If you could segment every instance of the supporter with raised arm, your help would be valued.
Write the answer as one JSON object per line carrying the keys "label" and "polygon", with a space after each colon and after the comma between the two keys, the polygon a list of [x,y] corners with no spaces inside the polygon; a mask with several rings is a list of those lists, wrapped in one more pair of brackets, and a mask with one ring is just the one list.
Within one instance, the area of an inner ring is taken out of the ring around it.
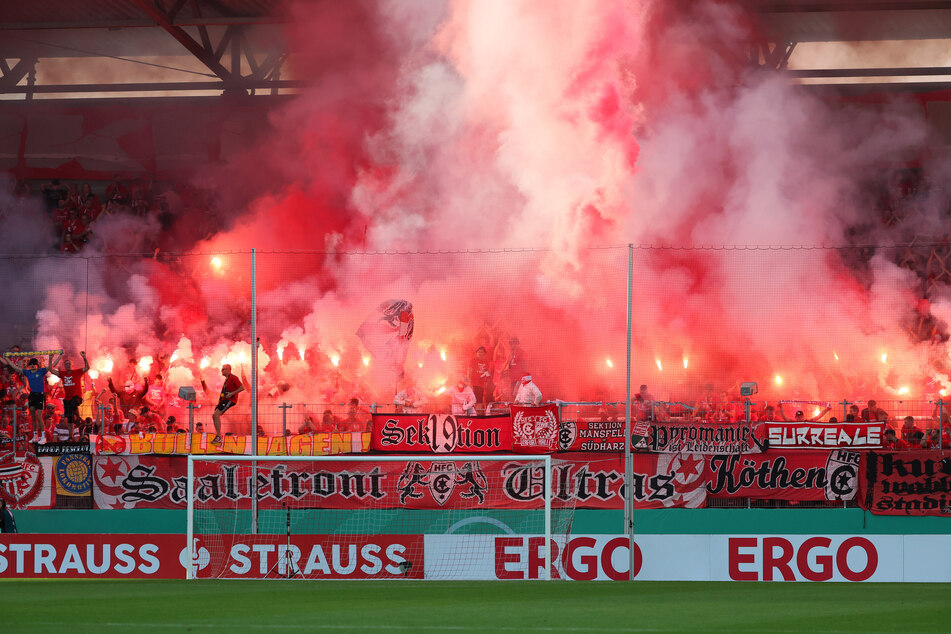
{"label": "supporter with raised arm", "polygon": [[779,411],[783,421],[790,422],[818,422],[825,414],[831,410],[831,405],[827,405],[817,414],[810,418],[806,418],[803,409],[797,409],[792,420],[787,415],[783,407],[785,403],[784,401],[779,401]]}
{"label": "supporter with raised arm", "polygon": [[85,352],[81,350],[80,354],[83,361],[83,369],[72,370],[71,360],[67,358],[63,362],[63,370],[50,369],[50,373],[60,378],[64,391],[63,404],[64,414],[68,422],[70,435],[72,435],[72,430],[80,424],[80,418],[79,409],[83,401],[82,381],[84,376],[90,368]]}
{"label": "supporter with raised arm", "polygon": [[122,392],[118,391],[110,377],[108,381],[108,386],[111,392],[116,395],[118,404],[124,415],[128,416],[133,411],[141,408],[146,394],[149,388],[149,380],[147,376],[142,385],[135,384],[130,380],[126,382]]}
{"label": "supporter with raised arm", "polygon": [[460,377],[457,382],[455,388],[450,390],[451,400],[451,414],[459,416],[463,415],[472,416],[476,414],[474,407],[477,401],[473,389],[468,386],[464,377]]}
{"label": "supporter with raised arm", "polygon": [[532,376],[526,372],[522,375],[518,389],[515,395],[514,404],[524,406],[537,406],[541,404],[542,400],[542,395],[540,390],[534,382]]}
{"label": "supporter with raised arm", "polygon": [[5,357],[0,356],[0,361],[24,376],[30,389],[30,393],[28,402],[32,423],[33,437],[31,442],[37,442],[41,440],[41,436],[44,428],[42,416],[46,403],[45,380],[49,370],[55,363],[51,352],[48,356],[48,367],[41,367],[37,358],[33,357],[29,359],[26,370],[15,366]]}
{"label": "supporter with raised arm", "polygon": [[218,404],[216,406],[212,416],[216,434],[210,444],[219,445],[222,443],[221,427],[221,416],[226,412],[237,404],[237,395],[246,389],[240,380],[232,371],[230,364],[224,364],[221,369],[221,374],[226,378],[222,386]]}
{"label": "supporter with raised arm", "polygon": [[509,341],[510,356],[508,367],[509,374],[511,381],[510,390],[510,394],[516,394],[520,388],[520,377],[523,377],[527,372],[527,366],[523,349],[521,348],[519,339],[515,337],[511,337]]}

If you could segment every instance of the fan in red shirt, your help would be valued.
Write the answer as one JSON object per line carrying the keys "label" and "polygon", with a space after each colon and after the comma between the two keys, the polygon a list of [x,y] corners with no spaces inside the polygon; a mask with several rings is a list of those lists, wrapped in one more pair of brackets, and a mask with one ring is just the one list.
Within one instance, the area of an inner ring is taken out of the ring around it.
{"label": "fan in red shirt", "polygon": [[237,395],[245,389],[239,378],[233,374],[230,365],[226,364],[221,367],[221,373],[225,377],[225,381],[222,387],[219,401],[214,411],[212,416],[216,434],[212,442],[213,446],[222,444],[221,426],[221,415],[237,404]]}
{"label": "fan in red shirt", "polygon": [[73,370],[69,359],[63,361],[63,370],[51,369],[51,373],[61,379],[64,393],[63,400],[64,415],[69,423],[70,438],[75,425],[80,424],[79,408],[82,403],[82,377],[90,368],[89,363],[84,351],[80,352],[84,365],[83,370]]}

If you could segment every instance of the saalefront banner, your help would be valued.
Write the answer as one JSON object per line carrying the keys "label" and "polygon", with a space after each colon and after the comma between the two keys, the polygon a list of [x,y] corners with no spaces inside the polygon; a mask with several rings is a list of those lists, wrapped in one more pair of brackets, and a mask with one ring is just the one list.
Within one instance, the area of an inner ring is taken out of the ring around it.
{"label": "saalefront banner", "polygon": [[[251,455],[253,446],[251,436],[225,436],[220,446],[212,445],[213,434],[157,433],[126,435],[94,435],[90,437],[89,451],[95,455],[186,455],[190,453],[197,455],[218,454]],[[268,456],[322,456],[368,452],[370,444],[370,433],[347,432],[343,433],[318,433],[287,436],[261,437],[257,438],[257,455]]]}
{"label": "saalefront banner", "polygon": [[876,514],[893,515],[922,515],[951,516],[951,458],[945,451],[919,451],[885,452],[868,452],[866,456],[866,467],[862,470],[861,486],[862,494],[861,499],[862,507]]}
{"label": "saalefront banner", "polygon": [[[472,461],[411,460],[398,463],[372,461],[337,463],[331,461],[282,463],[258,460],[256,479],[250,474],[250,463],[196,462],[196,503],[206,508],[248,508],[256,487],[260,509],[280,509],[284,503],[298,507],[346,509],[392,508],[438,509],[447,508],[532,509],[543,506],[544,472],[542,465],[524,460],[481,462],[474,457]],[[124,456],[94,456],[93,469],[95,507],[102,509],[149,508],[184,508],[186,501],[186,459],[180,457]],[[635,457],[634,492],[637,508],[702,507],[706,498],[704,457],[642,454]],[[622,487],[624,479],[623,457],[594,454],[571,454],[569,459],[553,463],[553,508],[563,507],[623,509]]]}

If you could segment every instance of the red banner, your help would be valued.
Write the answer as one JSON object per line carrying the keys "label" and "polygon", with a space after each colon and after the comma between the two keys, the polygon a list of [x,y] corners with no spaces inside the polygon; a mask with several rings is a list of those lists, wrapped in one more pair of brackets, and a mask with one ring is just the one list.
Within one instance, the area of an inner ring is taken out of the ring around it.
{"label": "red banner", "polygon": [[754,434],[755,423],[722,423],[706,421],[666,421],[651,423],[646,441],[646,447],[649,451],[657,453],[678,453],[685,452],[709,455],[720,454],[737,454],[760,453],[764,447]]}
{"label": "red banner", "polygon": [[53,458],[46,456],[38,457],[30,444],[30,450],[20,455],[13,451],[0,452],[0,498],[7,502],[10,509],[52,509],[55,502],[55,486],[53,482]]}
{"label": "red banner", "polygon": [[855,449],[864,449],[881,448],[885,426],[884,422],[826,424],[803,422],[761,422],[760,433],[772,448],[793,448],[828,449],[836,447],[847,447]]}
{"label": "red banner", "polygon": [[424,579],[424,535],[291,535],[289,545],[286,536],[272,535],[208,535],[196,536],[193,559],[197,578],[263,578],[350,579],[376,579],[397,578]]}
{"label": "red banner", "polygon": [[867,467],[862,470],[861,486],[862,494],[861,499],[863,508],[876,514],[893,515],[927,515],[946,516],[951,515],[951,460],[945,451],[903,451],[899,453],[883,452],[867,452]]}
{"label": "red banner", "polygon": [[[384,508],[440,509],[445,508],[530,509],[543,506],[543,468],[538,464],[525,461],[480,462],[476,459],[464,462],[431,460],[399,462],[300,462],[258,461],[257,493],[261,510],[281,509],[284,503],[298,507],[353,509]],[[177,457],[129,456],[94,456],[94,506],[101,509],[152,508],[184,508],[186,501],[185,459]],[[635,457],[634,495],[638,508],[699,507],[705,504],[707,482],[704,458],[691,456],[640,454]],[[623,508],[621,489],[624,479],[623,457],[594,454],[573,454],[569,460],[557,460],[553,466],[554,507],[575,506],[583,508]],[[196,504],[206,508],[249,508],[253,490],[249,463],[196,463]]]}
{"label": "red banner", "polygon": [[856,496],[861,459],[861,452],[848,449],[836,449],[824,452],[802,450],[774,451],[751,455],[727,454],[707,457],[708,477],[707,490],[708,496],[772,499],[806,501],[824,500],[829,501],[851,500]]}
{"label": "red banner", "polygon": [[165,534],[161,535],[33,534],[1,534],[0,539],[0,578],[184,578],[186,557],[184,535]]}
{"label": "red banner", "polygon": [[510,409],[511,413],[513,442],[513,449],[516,453],[533,454],[543,454],[555,452],[558,448],[559,426],[559,408],[555,405],[549,405],[538,407],[525,407],[512,405]]}
{"label": "red banner", "polygon": [[512,420],[510,416],[470,417],[439,414],[374,414],[373,419],[371,447],[374,451],[405,453],[484,453],[513,451]]}
{"label": "red banner", "polygon": [[559,450],[563,452],[573,451],[594,452],[624,452],[625,434],[625,421],[601,421],[565,420],[560,422],[559,429]]}

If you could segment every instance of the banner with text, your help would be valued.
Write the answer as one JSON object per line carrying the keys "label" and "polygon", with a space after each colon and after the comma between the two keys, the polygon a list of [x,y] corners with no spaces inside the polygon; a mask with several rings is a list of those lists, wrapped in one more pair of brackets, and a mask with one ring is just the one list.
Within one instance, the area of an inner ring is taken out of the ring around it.
{"label": "banner with text", "polygon": [[764,447],[754,434],[755,423],[722,423],[703,421],[651,422],[646,443],[649,451],[659,453],[679,453],[684,452],[706,454],[736,454],[759,453]]}
{"label": "banner with text", "polygon": [[374,414],[373,419],[371,448],[376,451],[406,453],[484,453],[513,451],[512,416],[469,417],[441,414]]}
{"label": "banner with text", "polygon": [[554,453],[558,448],[559,422],[559,407],[553,404],[539,407],[533,407],[511,406],[511,414],[513,434],[513,449],[515,453],[538,454]]}
{"label": "banner with text", "polygon": [[726,454],[707,457],[708,480],[706,493],[712,497],[730,497],[809,501],[823,500],[828,501],[852,500],[856,496],[861,459],[861,452],[845,449],[836,449],[826,452],[803,450],[773,451],[752,455]]}
{"label": "banner with text", "polygon": [[[250,455],[252,447],[251,436],[225,436],[221,446],[212,445],[213,434],[146,433],[127,435],[94,435],[90,437],[89,450],[96,455],[186,455],[190,453],[195,455],[216,454]],[[370,433],[346,432],[342,433],[320,433],[257,438],[257,455],[268,456],[317,456],[364,453],[370,449]]]}
{"label": "banner with text", "polygon": [[[380,463],[368,458],[366,462],[333,463],[328,461],[284,463],[262,460],[257,463],[257,478],[252,477],[248,463],[196,463],[196,503],[206,508],[248,508],[256,485],[260,509],[277,509],[290,502],[297,508],[336,508],[340,509],[401,508],[433,509],[446,508],[539,508],[544,503],[543,467],[526,461],[480,462],[476,459],[462,463],[435,460]],[[185,459],[181,457],[140,456],[94,456],[94,501],[98,509],[155,508],[184,508],[186,501]],[[701,507],[706,501],[704,459],[693,456],[639,454],[634,458],[634,497],[638,508]],[[622,486],[624,479],[623,457],[594,454],[572,454],[568,460],[558,459],[553,466],[554,507],[567,506],[614,509],[623,508]]]}
{"label": "banner with text", "polygon": [[881,422],[831,424],[803,422],[761,422],[760,434],[769,444],[770,448],[822,449],[830,449],[836,447],[846,447],[854,449],[868,449],[881,448],[884,434],[885,423]]}
{"label": "banner with text", "polygon": [[866,456],[866,468],[861,471],[861,502],[863,508],[875,514],[892,515],[924,515],[951,516],[951,460],[945,451],[922,451],[884,452],[868,452]]}

